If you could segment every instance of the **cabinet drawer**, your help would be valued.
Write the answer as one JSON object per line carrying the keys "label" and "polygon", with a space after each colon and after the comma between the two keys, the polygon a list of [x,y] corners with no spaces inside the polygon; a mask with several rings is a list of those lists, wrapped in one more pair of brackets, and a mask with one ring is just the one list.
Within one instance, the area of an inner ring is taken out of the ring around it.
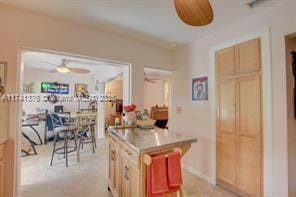
{"label": "cabinet drawer", "polygon": [[139,154],[137,153],[129,147],[123,143],[121,143],[121,154],[135,164],[138,169],[139,167]]}
{"label": "cabinet drawer", "polygon": [[5,144],[1,144],[0,147],[0,160],[4,159],[3,158],[4,146],[4,145]]}

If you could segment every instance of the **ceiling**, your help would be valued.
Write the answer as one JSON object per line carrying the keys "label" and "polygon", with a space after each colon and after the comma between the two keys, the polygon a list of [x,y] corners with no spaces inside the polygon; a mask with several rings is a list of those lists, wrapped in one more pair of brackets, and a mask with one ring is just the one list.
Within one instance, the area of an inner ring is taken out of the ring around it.
{"label": "ceiling", "polygon": [[[84,68],[90,70],[90,73],[85,75],[94,75],[98,79],[103,80],[101,81],[107,80],[116,76],[123,72],[123,68],[125,65],[105,61],[95,60],[77,57],[65,55],[56,54],[44,52],[26,51],[28,52],[24,52],[22,57],[24,62],[24,68],[31,68],[40,69],[48,71],[48,74],[53,74],[49,72],[54,69],[59,65],[62,64],[62,59],[66,59],[71,61],[66,65],[71,68]],[[74,76],[79,76],[79,74],[69,73],[66,75],[70,74]],[[53,73],[55,74],[64,75],[60,73]]]}
{"label": "ceiling", "polygon": [[213,23],[204,27],[191,27],[185,24],[179,19],[175,10],[173,0],[0,0],[0,3],[3,3],[43,13],[54,16],[68,19],[111,32],[163,45],[169,47],[175,47],[176,44],[181,44],[188,43],[201,38],[226,26],[236,22],[244,18],[272,7],[284,1],[274,0],[265,0],[253,9],[249,8],[246,4],[249,0],[210,0],[213,7],[215,17]]}

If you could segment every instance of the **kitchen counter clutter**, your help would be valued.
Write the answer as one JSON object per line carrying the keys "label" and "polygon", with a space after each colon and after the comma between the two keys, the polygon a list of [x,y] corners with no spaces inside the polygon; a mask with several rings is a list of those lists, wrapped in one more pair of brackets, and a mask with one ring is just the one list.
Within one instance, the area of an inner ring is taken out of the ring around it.
{"label": "kitchen counter clutter", "polygon": [[[114,197],[120,196],[123,197],[146,197],[147,195],[146,191],[147,171],[147,167],[145,163],[144,158],[148,155],[153,157],[154,156],[166,154],[172,152],[177,148],[182,151],[182,157],[190,148],[192,143],[198,142],[196,138],[186,137],[180,134],[174,133],[164,129],[154,128],[156,129],[142,129],[138,128],[124,129],[115,129],[110,128],[108,133],[109,145],[109,176],[108,189],[110,189]],[[176,195],[176,193],[170,196]]]}

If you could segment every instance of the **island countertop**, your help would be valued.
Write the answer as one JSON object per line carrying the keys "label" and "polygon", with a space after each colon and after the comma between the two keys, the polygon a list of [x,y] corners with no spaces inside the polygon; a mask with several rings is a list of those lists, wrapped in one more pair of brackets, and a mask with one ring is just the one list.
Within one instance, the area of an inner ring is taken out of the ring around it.
{"label": "island countertop", "polygon": [[177,133],[171,132],[166,129],[154,128],[156,129],[142,129],[138,128],[126,129],[114,129],[112,128],[108,130],[108,131],[115,136],[121,141],[130,147],[135,151],[139,153],[145,153],[153,151],[156,151],[165,148],[169,146],[179,146],[190,143],[190,144],[193,143],[197,142],[197,139],[192,137],[187,137]]}

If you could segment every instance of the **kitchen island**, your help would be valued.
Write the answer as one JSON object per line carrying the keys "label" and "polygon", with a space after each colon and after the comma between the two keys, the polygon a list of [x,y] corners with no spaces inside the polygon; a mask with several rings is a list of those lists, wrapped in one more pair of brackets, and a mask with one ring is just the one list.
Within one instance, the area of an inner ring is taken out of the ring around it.
{"label": "kitchen island", "polygon": [[168,130],[155,128],[156,129],[146,129],[134,128],[132,129],[109,129],[108,133],[109,145],[109,157],[108,188],[112,193],[114,197],[146,197],[146,181],[147,177],[146,175],[147,167],[144,161],[144,157],[148,155],[152,156],[164,154],[174,151],[177,148],[181,150],[183,156],[190,148],[192,143],[198,142],[196,138],[186,137],[176,133],[170,132]]}

